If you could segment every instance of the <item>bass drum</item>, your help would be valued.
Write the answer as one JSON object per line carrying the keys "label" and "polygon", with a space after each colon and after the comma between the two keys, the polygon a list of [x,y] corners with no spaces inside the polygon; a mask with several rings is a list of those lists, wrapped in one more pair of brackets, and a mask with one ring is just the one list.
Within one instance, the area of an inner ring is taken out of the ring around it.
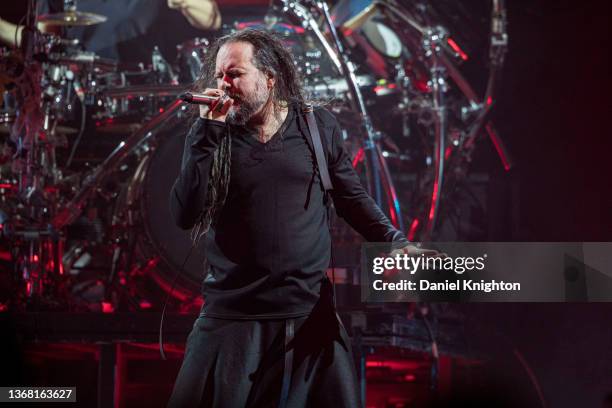
{"label": "bass drum", "polygon": [[[182,271],[181,268],[190,251],[192,244],[189,231],[182,230],[175,225],[169,210],[169,195],[174,182],[179,174],[185,136],[190,122],[190,118],[184,118],[180,123],[157,134],[152,142],[147,143],[137,154],[134,171],[122,192],[115,213],[114,220],[123,220],[129,249],[124,270],[130,271],[130,280],[143,281],[135,285],[141,295],[145,295],[153,308],[162,307],[164,296],[159,296],[169,293],[178,302],[180,310],[186,312],[198,309],[201,305],[200,287],[204,274],[205,261],[203,243],[192,251]],[[150,285],[151,279],[156,285]]]}

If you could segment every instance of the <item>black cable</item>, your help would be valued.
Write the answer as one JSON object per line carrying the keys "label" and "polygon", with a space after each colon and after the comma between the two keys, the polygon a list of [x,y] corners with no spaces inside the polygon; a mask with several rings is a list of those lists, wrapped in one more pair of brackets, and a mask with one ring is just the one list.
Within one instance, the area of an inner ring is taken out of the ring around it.
{"label": "black cable", "polygon": [[427,313],[422,311],[427,307],[425,306],[419,306],[418,309],[429,335],[431,342],[431,353],[433,360],[431,371],[431,389],[436,390],[437,386],[437,382],[439,367],[439,354],[437,342],[430,323],[427,317]]}
{"label": "black cable", "polygon": [[162,360],[166,360],[166,357],[163,346],[163,326],[165,313],[169,299],[174,289],[179,276],[184,269],[185,266],[193,251],[197,245],[197,241],[194,241],[189,250],[180,268],[177,272],[172,283],[170,290],[167,295],[164,304],[162,311],[159,328],[159,345],[160,353]]}
{"label": "black cable", "polygon": [[[511,348],[513,357],[518,361],[520,366],[525,373],[536,393],[542,408],[546,408],[547,406],[546,400],[543,393],[541,385],[533,370],[522,353],[519,350],[512,340],[502,331],[498,328],[491,330],[493,328],[488,326],[488,332],[496,337],[495,338],[491,337],[490,340],[493,341],[499,338],[500,342],[496,342],[498,349],[501,342],[505,343],[506,347]],[[468,317],[468,320],[476,321],[476,325],[479,327],[484,327],[477,324],[482,323],[473,317]],[[470,336],[466,336],[469,345]],[[464,327],[468,324],[467,320]]]}

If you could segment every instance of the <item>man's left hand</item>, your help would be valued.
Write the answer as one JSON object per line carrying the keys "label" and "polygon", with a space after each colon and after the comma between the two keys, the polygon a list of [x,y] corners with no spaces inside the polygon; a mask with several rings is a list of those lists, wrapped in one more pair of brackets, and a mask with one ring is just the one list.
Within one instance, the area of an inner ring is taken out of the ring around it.
{"label": "man's left hand", "polygon": [[440,257],[444,258],[448,256],[444,253],[439,252],[436,250],[430,249],[420,248],[412,244],[409,244],[403,247],[394,250],[388,255],[393,256],[405,254],[409,256],[418,256],[423,255],[427,257]]}
{"label": "man's left hand", "polygon": [[167,4],[170,9],[180,9],[185,6],[186,1],[184,0],[167,0]]}

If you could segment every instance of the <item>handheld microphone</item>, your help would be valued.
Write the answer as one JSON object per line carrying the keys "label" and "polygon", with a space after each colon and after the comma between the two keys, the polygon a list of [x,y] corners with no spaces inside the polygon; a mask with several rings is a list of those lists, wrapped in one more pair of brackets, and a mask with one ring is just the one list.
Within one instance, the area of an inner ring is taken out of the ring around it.
{"label": "handheld microphone", "polygon": [[179,95],[179,98],[185,102],[192,104],[201,105],[207,105],[209,106],[220,99],[218,98],[220,97],[207,95],[201,93],[189,92],[184,92]]}

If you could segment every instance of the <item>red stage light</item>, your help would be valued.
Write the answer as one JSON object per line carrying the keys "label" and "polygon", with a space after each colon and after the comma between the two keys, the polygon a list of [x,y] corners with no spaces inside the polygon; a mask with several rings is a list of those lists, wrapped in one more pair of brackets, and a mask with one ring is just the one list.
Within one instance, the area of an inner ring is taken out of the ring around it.
{"label": "red stage light", "polygon": [[412,222],[410,228],[409,227],[408,240],[410,241],[414,241],[415,235],[420,222],[418,218],[415,218]]}
{"label": "red stage light", "polygon": [[434,215],[436,203],[437,201],[438,184],[438,180],[436,179],[434,183],[432,194],[432,197],[430,209],[428,217],[429,220],[432,220]]}
{"label": "red stage light", "polygon": [[153,306],[152,305],[149,301],[145,300],[141,300],[139,303],[139,307],[142,309],[149,309]]}
{"label": "red stage light", "polygon": [[102,312],[105,313],[113,313],[114,311],[113,305],[109,302],[103,302],[101,303],[102,307]]}
{"label": "red stage light", "polygon": [[364,156],[364,149],[362,148],[360,148],[354,158],[352,164],[355,169],[357,166],[362,160]]}
{"label": "red stage light", "polygon": [[452,49],[457,53],[462,60],[466,61],[468,58],[467,54],[465,53],[453,39],[449,37],[447,40],[447,42]]}
{"label": "red stage light", "polygon": [[412,382],[416,380],[416,376],[413,374],[407,374],[404,376],[404,380],[407,382]]}

